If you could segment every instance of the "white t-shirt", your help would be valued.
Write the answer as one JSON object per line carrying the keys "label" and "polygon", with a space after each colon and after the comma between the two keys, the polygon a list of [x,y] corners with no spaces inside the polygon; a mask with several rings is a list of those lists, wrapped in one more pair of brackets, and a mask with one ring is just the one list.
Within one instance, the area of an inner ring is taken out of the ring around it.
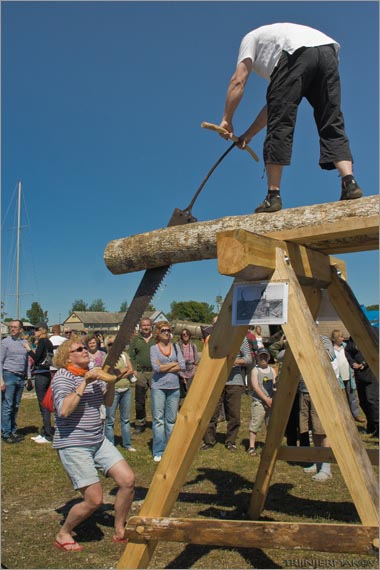
{"label": "white t-shirt", "polygon": [[[67,340],[67,338],[59,335],[53,335],[49,337],[54,349],[54,355],[56,351],[56,350],[61,344]],[[50,366],[50,370],[52,371],[56,371],[58,369],[53,366]]]}
{"label": "white t-shirt", "polygon": [[344,347],[337,349],[334,346],[334,350],[338,364],[340,375],[342,378],[342,380],[346,381],[350,379],[350,367],[347,359],[345,355],[345,352]]}
{"label": "white t-shirt", "polygon": [[301,47],[309,47],[333,44],[338,55],[340,44],[323,33],[310,27],[291,23],[277,23],[270,25],[262,26],[246,34],[241,42],[237,64],[247,58],[252,59],[252,70],[269,81],[272,72],[279,60],[283,50],[291,54]]}

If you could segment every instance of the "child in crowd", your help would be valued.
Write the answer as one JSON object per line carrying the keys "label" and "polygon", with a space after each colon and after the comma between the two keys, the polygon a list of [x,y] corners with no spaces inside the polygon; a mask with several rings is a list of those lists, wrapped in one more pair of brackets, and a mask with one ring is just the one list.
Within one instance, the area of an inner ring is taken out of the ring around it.
{"label": "child in crowd", "polygon": [[257,359],[257,366],[252,370],[251,377],[251,382],[253,390],[252,398],[251,417],[249,428],[249,445],[248,454],[255,457],[257,454],[255,446],[256,444],[256,437],[262,426],[264,419],[267,427],[269,420],[272,403],[273,394],[276,389],[275,385],[276,381],[276,371],[269,365],[270,353],[265,347],[258,350]]}

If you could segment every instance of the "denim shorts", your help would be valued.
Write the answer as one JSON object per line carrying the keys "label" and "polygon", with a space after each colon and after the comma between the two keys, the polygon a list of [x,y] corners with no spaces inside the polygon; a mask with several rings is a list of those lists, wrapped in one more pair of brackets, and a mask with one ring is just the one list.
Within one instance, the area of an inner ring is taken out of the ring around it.
{"label": "denim shorts", "polygon": [[108,471],[118,462],[125,459],[120,452],[106,438],[100,443],[95,445],[85,446],[74,446],[58,449],[58,454],[65,470],[72,482],[75,489],[79,489],[99,482],[98,469],[103,475],[107,476]]}

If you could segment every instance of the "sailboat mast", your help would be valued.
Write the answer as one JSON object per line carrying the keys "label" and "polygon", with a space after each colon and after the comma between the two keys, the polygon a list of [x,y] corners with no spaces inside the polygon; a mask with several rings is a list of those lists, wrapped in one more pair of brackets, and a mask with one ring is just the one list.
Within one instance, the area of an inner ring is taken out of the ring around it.
{"label": "sailboat mast", "polygon": [[18,208],[17,231],[17,247],[16,270],[16,319],[20,319],[19,312],[19,305],[20,295],[19,291],[20,285],[20,246],[21,224],[21,192],[22,186],[20,180],[18,183]]}

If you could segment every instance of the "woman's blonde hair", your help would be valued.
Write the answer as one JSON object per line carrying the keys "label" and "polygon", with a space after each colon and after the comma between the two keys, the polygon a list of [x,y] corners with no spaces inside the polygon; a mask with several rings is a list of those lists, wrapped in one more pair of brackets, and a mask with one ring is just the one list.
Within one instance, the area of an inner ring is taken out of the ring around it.
{"label": "woman's blonde hair", "polygon": [[338,329],[334,329],[331,334],[331,339],[333,342],[337,342],[336,341],[340,336],[344,337],[343,331]]}
{"label": "woman's blonde hair", "polygon": [[160,338],[160,332],[162,328],[171,328],[170,324],[166,321],[157,321],[159,322],[155,323],[154,337],[156,344],[159,342]]}
{"label": "woman's blonde hair", "polygon": [[53,365],[57,368],[66,368],[70,358],[70,353],[71,349],[74,344],[83,344],[82,339],[78,336],[74,335],[69,339],[62,343],[57,349],[53,358]]}

